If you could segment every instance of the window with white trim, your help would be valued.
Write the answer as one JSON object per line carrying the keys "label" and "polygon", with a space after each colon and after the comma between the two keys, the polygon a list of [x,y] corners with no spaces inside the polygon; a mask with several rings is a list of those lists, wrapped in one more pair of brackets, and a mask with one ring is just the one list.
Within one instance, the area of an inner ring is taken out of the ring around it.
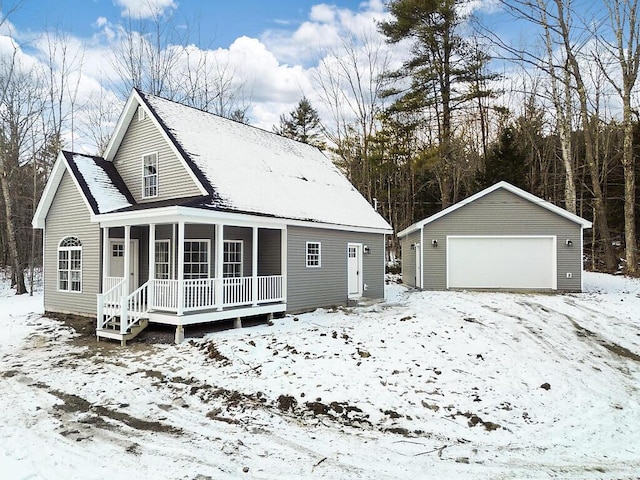
{"label": "window with white trim", "polygon": [[170,244],[169,240],[155,240],[155,254],[154,279],[170,279],[171,275],[170,264],[171,266]]}
{"label": "window with white trim", "polygon": [[207,240],[185,240],[184,245],[184,279],[196,279],[209,278],[209,262],[210,242]]}
{"label": "window with white trim", "polygon": [[158,153],[143,155],[143,198],[150,198],[158,196]]}
{"label": "window with white trim", "polygon": [[58,250],[58,290],[65,292],[82,292],[82,245],[80,240],[76,237],[66,237],[59,243]]}
{"label": "window with white trim", "polygon": [[243,240],[225,240],[223,247],[223,278],[238,277],[242,277],[243,267],[242,259],[243,249]]}
{"label": "window with white trim", "polygon": [[306,242],[306,267],[311,268],[321,268],[321,242]]}

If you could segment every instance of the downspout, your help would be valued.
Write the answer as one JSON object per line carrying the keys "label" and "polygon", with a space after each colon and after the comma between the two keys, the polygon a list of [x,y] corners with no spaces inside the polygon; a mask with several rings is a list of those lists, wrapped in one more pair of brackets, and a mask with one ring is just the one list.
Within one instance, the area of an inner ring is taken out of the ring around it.
{"label": "downspout", "polygon": [[386,283],[385,278],[386,280],[386,262],[387,264],[386,255],[386,243],[387,245],[386,238],[387,234],[383,234],[383,254],[382,258],[383,268],[383,299],[386,299],[386,290],[384,287]]}
{"label": "downspout", "polygon": [[424,225],[422,225],[420,231],[420,246],[421,250],[420,261],[421,265],[420,266],[420,283],[419,288],[422,289],[424,288],[424,263],[425,249],[424,244],[425,246],[424,237]]}
{"label": "downspout", "polygon": [[584,269],[583,265],[584,253],[584,227],[585,226],[581,225],[580,236],[580,276],[581,282],[580,291],[584,293]]}

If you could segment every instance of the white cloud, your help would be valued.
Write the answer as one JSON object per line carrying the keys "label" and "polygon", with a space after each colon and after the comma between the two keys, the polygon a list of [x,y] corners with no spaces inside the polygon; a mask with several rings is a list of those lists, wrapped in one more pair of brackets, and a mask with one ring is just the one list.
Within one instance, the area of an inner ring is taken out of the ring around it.
{"label": "white cloud", "polygon": [[161,15],[168,10],[174,10],[177,8],[177,4],[172,0],[115,0],[115,4],[122,9],[121,14],[124,16],[131,16],[135,18],[148,18]]}
{"label": "white cloud", "polygon": [[325,4],[320,4],[312,6],[309,17],[312,22],[330,23],[334,21],[336,15],[337,7]]}
{"label": "white cloud", "polygon": [[296,30],[274,29],[268,30],[262,35],[261,39],[266,46],[280,61],[295,64],[305,64],[318,60],[325,52],[339,47],[345,38],[354,36],[358,37],[365,33],[377,35],[377,22],[386,19],[388,15],[381,0],[370,0],[360,4],[359,10],[355,11],[326,4],[318,4],[313,6],[310,11],[308,20],[299,25]]}
{"label": "white cloud", "polygon": [[106,18],[102,16],[101,16],[97,18],[93,25],[94,26],[98,28],[100,28],[106,25],[107,25],[108,22]]}

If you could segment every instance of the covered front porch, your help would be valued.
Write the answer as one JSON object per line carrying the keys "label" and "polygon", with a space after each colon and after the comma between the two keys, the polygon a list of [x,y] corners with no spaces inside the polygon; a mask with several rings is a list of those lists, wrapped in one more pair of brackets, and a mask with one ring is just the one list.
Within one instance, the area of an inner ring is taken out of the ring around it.
{"label": "covered front porch", "polygon": [[121,225],[102,224],[102,289],[97,299],[97,337],[117,339],[124,343],[135,336],[151,322],[176,326],[176,342],[181,340],[184,326],[235,318],[239,324],[242,317],[282,312],[286,311],[286,226],[262,225],[240,220],[221,222],[206,218],[191,218],[181,214],[175,222],[163,222],[135,223],[133,218]]}

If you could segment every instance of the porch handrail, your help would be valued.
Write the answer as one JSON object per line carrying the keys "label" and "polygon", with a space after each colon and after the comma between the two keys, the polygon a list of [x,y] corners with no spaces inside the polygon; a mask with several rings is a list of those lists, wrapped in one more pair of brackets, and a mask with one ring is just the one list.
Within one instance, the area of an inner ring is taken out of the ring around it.
{"label": "porch handrail", "polygon": [[[99,330],[103,329],[108,322],[120,314],[121,300],[124,294],[124,278],[120,278],[120,281],[114,284],[106,291],[97,295],[97,329]],[[118,277],[106,277],[113,279]]]}
{"label": "porch handrail", "polygon": [[147,301],[148,297],[148,291],[151,281],[147,281],[128,296],[125,302],[122,302],[122,308],[120,324],[120,330],[121,334],[124,334],[144,316],[149,310],[149,305]]}
{"label": "porch handrail", "polygon": [[124,281],[124,277],[109,276],[105,277],[104,276],[103,285],[103,290],[108,291],[110,290],[119,284]]}

